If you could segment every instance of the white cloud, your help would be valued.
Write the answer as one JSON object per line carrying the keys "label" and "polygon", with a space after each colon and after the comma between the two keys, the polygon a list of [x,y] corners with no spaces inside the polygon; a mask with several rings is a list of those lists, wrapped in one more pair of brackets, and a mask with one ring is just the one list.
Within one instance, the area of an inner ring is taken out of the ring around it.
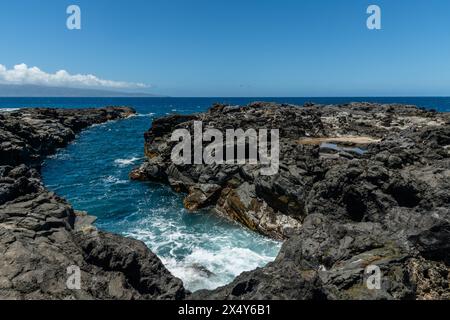
{"label": "white cloud", "polygon": [[36,67],[29,67],[25,64],[16,65],[11,69],[7,69],[4,65],[0,64],[0,83],[7,84],[25,84],[40,85],[60,87],[94,88],[128,89],[148,88],[149,86],[145,84],[101,79],[91,74],[71,74],[64,70],[60,70],[53,74],[45,72]]}

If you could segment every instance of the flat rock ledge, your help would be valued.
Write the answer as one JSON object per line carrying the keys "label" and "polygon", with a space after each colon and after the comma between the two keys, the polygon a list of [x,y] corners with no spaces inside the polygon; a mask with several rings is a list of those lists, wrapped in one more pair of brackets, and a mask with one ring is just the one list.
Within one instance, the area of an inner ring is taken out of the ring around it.
{"label": "flat rock ledge", "polygon": [[[167,183],[176,191],[186,193],[185,207],[190,210],[212,210],[255,231],[273,238],[286,240],[276,260],[263,268],[241,274],[230,284],[212,291],[202,290],[189,295],[189,299],[450,299],[450,193],[450,115],[411,106],[356,103],[341,105],[321,105],[307,104],[303,106],[256,102],[246,106],[215,105],[205,113],[190,115],[171,115],[154,121],[149,131],[145,133],[145,162],[130,173],[130,179]],[[210,127],[224,132],[228,129],[280,129],[280,170],[275,176],[261,176],[259,165],[176,165],[171,160],[171,152],[176,143],[171,141],[171,134],[176,129],[186,129],[193,133],[194,121],[202,121],[204,129]],[[371,275],[379,276],[380,286]]]}
{"label": "flat rock ledge", "polygon": [[[142,242],[97,230],[91,223],[95,220],[85,213],[77,212],[63,199],[44,188],[39,172],[43,160],[58,149],[67,145],[83,129],[91,125],[126,118],[136,113],[133,109],[125,107],[108,107],[99,109],[21,109],[17,111],[0,113],[0,299],[181,299],[185,297],[185,291],[181,281],[171,275],[158,258]],[[81,279],[79,290],[76,281],[70,277],[76,274],[74,267],[79,268]]]}

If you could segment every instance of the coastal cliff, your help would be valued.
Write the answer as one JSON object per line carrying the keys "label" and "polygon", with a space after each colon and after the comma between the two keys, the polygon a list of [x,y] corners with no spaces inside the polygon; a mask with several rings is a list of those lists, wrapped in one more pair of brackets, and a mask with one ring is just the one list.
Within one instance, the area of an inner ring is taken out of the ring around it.
{"label": "coastal cliff", "polygon": [[[66,146],[83,129],[91,125],[125,118],[136,113],[133,109],[125,107],[109,107],[98,109],[24,109],[0,113],[0,299],[183,299],[185,293],[181,280],[174,277],[166,269],[158,258],[141,242],[97,230],[92,224],[95,219],[83,212],[77,212],[63,199],[45,189],[42,183],[39,171],[45,157],[52,154],[59,148]],[[66,286],[74,267],[79,268],[81,275],[80,287],[76,289]]]}
{"label": "coastal cliff", "polygon": [[[76,110],[62,109],[24,109],[0,114],[0,299],[409,299],[450,299],[449,277],[450,211],[450,115],[403,105],[352,104],[336,106],[306,105],[302,107],[264,103],[254,103],[244,107],[217,105],[205,113],[192,115],[174,115],[155,120],[145,136],[145,162],[130,174],[131,178],[144,181],[149,180],[170,184],[175,191],[186,193],[185,206],[190,210],[210,210],[264,235],[285,241],[276,260],[264,267],[241,274],[231,283],[215,290],[201,290],[191,294],[185,290],[181,281],[171,275],[158,258],[142,242],[97,230],[93,225],[94,218],[83,212],[77,212],[63,199],[44,188],[39,171],[44,158],[67,144],[83,129],[91,125],[128,117],[134,113],[133,109],[121,107]],[[280,162],[278,174],[261,176],[259,165],[176,165],[171,162],[170,152],[175,143],[169,138],[176,128],[192,129],[194,121],[202,121],[205,128],[280,129]],[[69,268],[74,266],[81,269],[81,285],[79,290],[68,289]],[[370,288],[367,284],[371,265],[380,269],[381,288]]]}
{"label": "coastal cliff", "polygon": [[[241,107],[237,106],[215,105],[208,112],[189,116],[173,115],[155,120],[145,136],[145,162],[129,174],[132,180],[166,182],[176,191],[187,193],[183,204],[190,210],[210,209],[255,231],[274,238],[286,240],[276,260],[263,268],[244,273],[230,284],[212,291],[199,291],[190,296],[191,299],[449,299],[450,191],[450,117],[448,113],[440,113],[411,106],[358,103],[330,106],[308,104],[302,107],[259,102]],[[204,127],[224,131],[231,128],[252,129],[280,129],[280,162],[278,174],[270,176],[260,175],[260,165],[181,165],[171,162],[171,152],[176,143],[170,140],[172,132],[177,129],[185,129],[193,133],[195,121],[201,121]],[[371,265],[380,269],[381,287],[374,290],[366,286]]]}

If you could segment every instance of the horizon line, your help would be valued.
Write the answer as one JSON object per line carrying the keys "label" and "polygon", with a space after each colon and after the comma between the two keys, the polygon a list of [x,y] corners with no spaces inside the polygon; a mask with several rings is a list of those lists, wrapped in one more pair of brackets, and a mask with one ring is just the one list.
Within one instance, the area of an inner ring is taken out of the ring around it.
{"label": "horizon line", "polygon": [[137,96],[130,96],[124,95],[126,96],[0,96],[0,99],[4,99],[11,98],[15,99],[24,98],[84,98],[88,99],[93,98],[125,98],[148,99],[156,99],[179,98],[233,98],[237,99],[254,98],[313,98],[311,99],[320,98],[450,98],[450,95],[385,95],[361,95],[325,96],[145,96],[141,97]]}

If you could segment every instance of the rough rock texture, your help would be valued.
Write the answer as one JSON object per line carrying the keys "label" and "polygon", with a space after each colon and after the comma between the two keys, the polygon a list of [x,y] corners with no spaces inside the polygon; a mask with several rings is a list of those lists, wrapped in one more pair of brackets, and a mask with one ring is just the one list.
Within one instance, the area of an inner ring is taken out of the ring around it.
{"label": "rough rock texture", "polygon": [[[145,135],[145,153],[148,159],[130,174],[131,179],[158,181],[170,184],[175,191],[188,193],[184,204],[188,209],[195,210],[207,207],[260,233],[279,239],[287,239],[276,261],[261,269],[244,273],[229,285],[212,291],[200,291],[193,294],[192,299],[450,299],[449,279],[450,223],[450,115],[403,105],[385,105],[358,103],[335,106],[307,105],[303,107],[265,103],[254,103],[244,107],[217,105],[205,113],[191,116],[170,116],[154,121],[152,127]],[[169,140],[174,129],[185,128],[193,132],[193,121],[202,121],[204,128],[212,127],[224,131],[228,128],[280,129],[280,171],[274,176],[260,176],[258,165],[176,165],[169,159],[174,143]],[[366,283],[372,279],[366,272],[368,266],[378,266],[381,271],[381,289],[370,290]]]}
{"label": "rough rock texture", "polygon": [[[65,200],[46,190],[41,183],[39,168],[44,157],[67,145],[79,131],[93,124],[127,117],[133,114],[134,110],[124,107],[107,107],[109,108],[76,110],[60,109],[22,109],[18,111],[0,113],[0,299],[182,299],[185,294],[181,281],[170,274],[159,260],[142,242],[99,231],[91,224],[95,219],[84,213],[75,211]],[[66,284],[73,272],[72,266],[79,267],[81,272],[81,290],[70,290]]]}

